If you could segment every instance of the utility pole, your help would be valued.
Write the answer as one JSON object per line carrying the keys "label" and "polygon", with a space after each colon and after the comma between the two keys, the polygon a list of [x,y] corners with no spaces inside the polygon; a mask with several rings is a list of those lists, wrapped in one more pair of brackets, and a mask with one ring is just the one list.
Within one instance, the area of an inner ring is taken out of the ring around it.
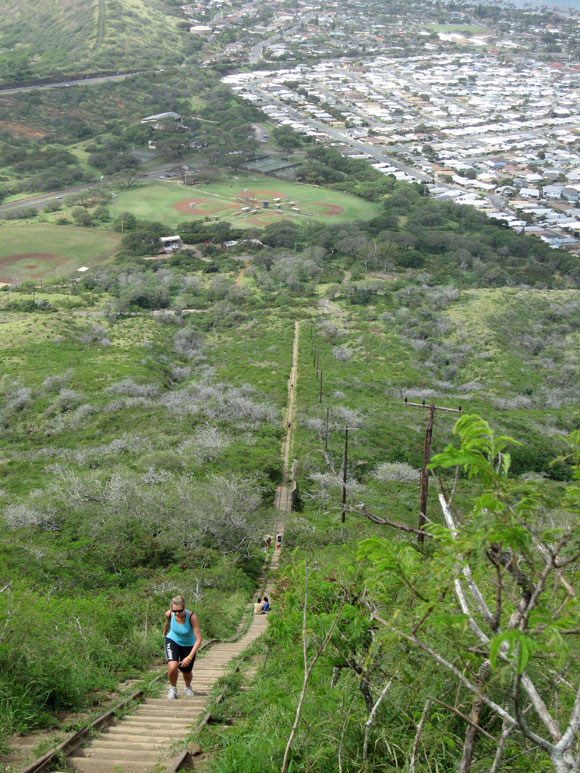
{"label": "utility pole", "polygon": [[319,403],[320,405],[322,401],[323,381],[323,373],[321,369],[320,372],[320,382],[319,399]]}
{"label": "utility pole", "polygon": [[349,430],[355,430],[359,428],[355,427],[345,427],[345,439],[343,459],[343,475],[342,498],[342,509],[341,522],[344,523],[346,516],[347,481],[348,446],[348,434]]}
{"label": "utility pole", "polygon": [[342,504],[342,511],[341,522],[344,523],[345,521],[346,509],[346,495],[347,491],[346,487],[347,483],[347,469],[348,447],[348,428],[345,427],[345,443],[344,447],[343,470]]}
{"label": "utility pole", "polygon": [[328,448],[329,430],[329,407],[327,407],[326,412],[326,417],[325,438],[325,450],[329,449]]}
{"label": "utility pole", "polygon": [[[421,403],[410,403],[406,396],[403,403],[408,406],[428,409],[428,417],[424,445],[424,454],[423,465],[421,473],[420,494],[420,505],[418,529],[423,532],[426,521],[427,505],[428,483],[429,472],[428,467],[430,459],[434,418],[435,410],[452,413],[461,413],[462,409],[461,405],[456,409],[437,406],[432,402],[427,406],[424,399]],[[418,543],[424,543],[424,534],[418,534]]]}

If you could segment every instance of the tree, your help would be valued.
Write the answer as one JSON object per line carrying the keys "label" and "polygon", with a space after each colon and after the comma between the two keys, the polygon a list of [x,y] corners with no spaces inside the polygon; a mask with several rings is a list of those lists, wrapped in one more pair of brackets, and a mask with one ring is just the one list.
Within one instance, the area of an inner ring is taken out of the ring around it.
{"label": "tree", "polygon": [[508,732],[514,731],[547,753],[556,773],[577,773],[579,762],[573,755],[580,727],[580,670],[578,664],[578,610],[580,542],[580,431],[570,435],[570,450],[576,482],[557,495],[543,481],[524,483],[509,478],[511,437],[495,437],[488,424],[476,415],[461,417],[453,431],[460,438],[460,447],[449,446],[432,460],[432,470],[461,469],[467,477],[478,480],[482,488],[469,514],[456,511],[452,495],[441,478],[439,500],[446,526],[431,524],[427,531],[431,544],[428,553],[421,553],[409,543],[375,539],[362,542],[360,557],[369,563],[368,582],[373,591],[372,618],[382,626],[388,639],[402,640],[435,663],[446,679],[455,683],[457,695],[470,702],[460,773],[468,773],[477,739],[482,733],[479,716],[484,711],[501,721],[504,731],[498,740],[500,752]]}
{"label": "tree", "polygon": [[282,150],[291,151],[301,147],[302,143],[297,133],[287,126],[281,126],[275,128],[272,133],[273,137]]}
{"label": "tree", "polygon": [[93,217],[84,207],[80,206],[76,206],[72,208],[71,213],[73,220],[76,225],[85,227],[93,225]]}

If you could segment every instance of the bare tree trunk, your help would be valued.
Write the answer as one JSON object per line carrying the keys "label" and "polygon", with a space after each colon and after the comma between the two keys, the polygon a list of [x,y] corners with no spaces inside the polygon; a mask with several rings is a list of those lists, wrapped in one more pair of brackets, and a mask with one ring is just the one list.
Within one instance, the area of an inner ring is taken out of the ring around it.
{"label": "bare tree trunk", "polygon": [[393,681],[392,677],[386,684],[378,699],[374,704],[366,723],[363,750],[363,764],[365,764],[367,759],[369,738],[370,738],[370,731],[376,717],[377,712],[380,705],[391,685]]}
{"label": "bare tree trunk", "polygon": [[497,773],[508,736],[514,728],[504,720],[503,722],[501,735],[496,752],[492,766],[489,773]]}
{"label": "bare tree trunk", "polygon": [[[466,730],[462,758],[459,765],[457,773],[468,773],[472,760],[477,731],[474,725],[478,725],[479,717],[481,711],[485,704],[482,698],[477,694],[473,699],[472,706],[469,718],[473,724],[468,724]],[[478,672],[476,683],[479,690],[483,691],[484,686],[491,674],[491,669],[489,661],[485,660],[481,665]]]}
{"label": "bare tree trunk", "polygon": [[553,765],[555,773],[578,773],[579,769],[577,760],[575,760],[572,752],[569,748],[562,752],[555,747],[554,748],[550,755],[551,761]]}
{"label": "bare tree trunk", "polygon": [[416,760],[420,737],[428,711],[431,705],[431,701],[427,699],[420,719],[418,724],[410,759],[409,768],[409,773],[415,773],[415,768]]}

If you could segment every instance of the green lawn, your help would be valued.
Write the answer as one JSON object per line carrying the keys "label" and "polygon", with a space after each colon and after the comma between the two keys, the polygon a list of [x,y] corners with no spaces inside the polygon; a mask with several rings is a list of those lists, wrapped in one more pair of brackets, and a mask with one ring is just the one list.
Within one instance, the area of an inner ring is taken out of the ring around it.
{"label": "green lawn", "polygon": [[[170,225],[176,225],[191,217],[189,208],[184,214],[173,207],[178,202],[196,198],[213,200],[216,210],[211,216],[227,219],[241,227],[252,227],[257,224],[250,222],[252,215],[241,216],[236,209],[228,209],[226,205],[233,205],[237,186],[239,206],[243,206],[242,198],[244,187],[250,191],[276,191],[285,202],[293,201],[300,208],[300,212],[290,211],[288,205],[283,205],[284,216],[299,222],[312,219],[328,223],[347,222],[359,219],[369,219],[378,214],[379,208],[376,204],[351,195],[314,186],[293,183],[257,174],[246,174],[239,172],[237,184],[232,173],[230,182],[212,182],[207,185],[185,186],[172,181],[156,181],[127,190],[119,190],[115,205],[116,213],[131,212],[140,219],[161,221]],[[321,207],[311,206],[316,203],[335,205],[344,209],[340,214],[326,215],[320,213]],[[207,204],[194,208],[194,218],[209,216],[208,208],[214,208]],[[262,215],[261,201],[268,196],[256,194],[256,203]]]}
{"label": "green lawn", "polygon": [[468,37],[475,37],[486,34],[489,34],[489,30],[483,26],[466,24],[458,23],[460,24],[432,24],[426,25],[429,30],[451,34],[455,33],[467,36]]}
{"label": "green lawn", "polygon": [[[115,234],[95,229],[68,226],[19,224],[5,223],[0,226],[0,270],[11,271],[21,278],[25,278],[27,273],[45,278],[55,278],[52,274],[56,268],[58,276],[84,265],[91,266],[105,259],[119,247],[120,237]],[[42,258],[33,258],[34,254],[42,254]],[[16,255],[18,260],[13,260]]]}

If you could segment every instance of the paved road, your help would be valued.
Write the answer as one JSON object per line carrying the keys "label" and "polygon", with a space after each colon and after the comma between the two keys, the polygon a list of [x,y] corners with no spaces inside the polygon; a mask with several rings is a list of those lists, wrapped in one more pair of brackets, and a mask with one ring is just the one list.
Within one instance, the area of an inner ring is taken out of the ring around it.
{"label": "paved road", "polygon": [[295,34],[299,29],[302,23],[308,23],[313,15],[313,13],[308,13],[299,17],[296,24],[284,31],[257,44],[250,49],[249,56],[249,64],[255,64],[261,60],[263,56],[263,49],[268,48],[271,44],[284,39],[291,35]]}
{"label": "paved road", "polygon": [[0,94],[7,94],[50,89],[97,84],[107,82],[121,81],[134,75],[138,75],[150,72],[163,72],[163,70],[157,70],[153,71],[145,71],[129,72],[106,76],[97,76],[74,80],[64,81],[53,83],[31,85],[14,88],[0,89]]}

